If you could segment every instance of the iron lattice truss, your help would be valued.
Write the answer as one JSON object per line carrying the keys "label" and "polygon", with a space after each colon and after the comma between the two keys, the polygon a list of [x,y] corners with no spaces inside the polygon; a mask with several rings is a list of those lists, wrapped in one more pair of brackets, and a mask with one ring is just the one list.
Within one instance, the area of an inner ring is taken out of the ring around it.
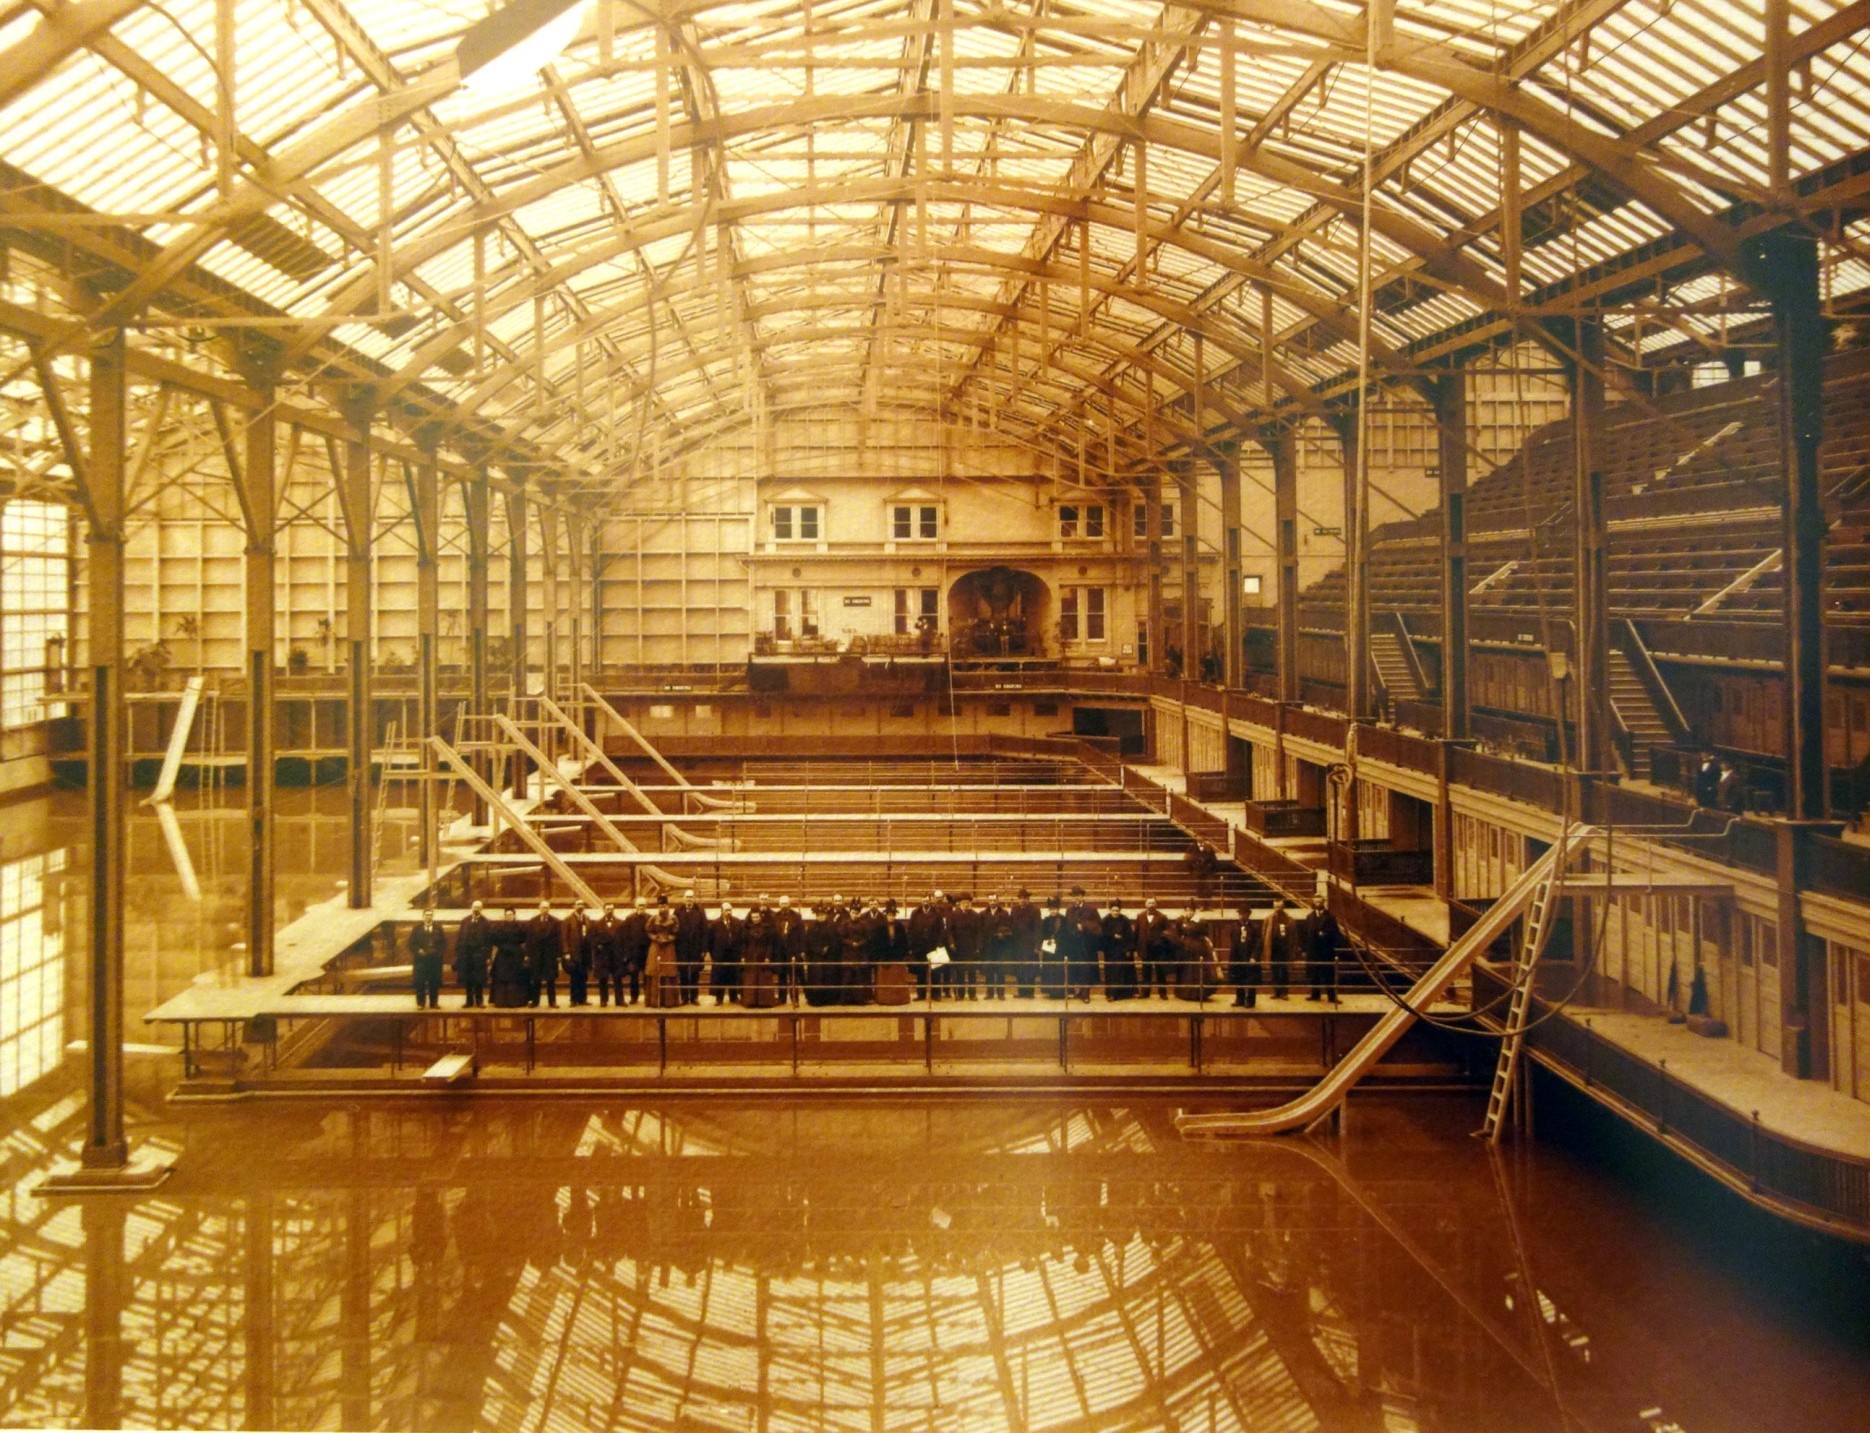
{"label": "iron lattice truss", "polygon": [[[1402,4],[1251,0],[1166,6],[1134,0],[808,0],[804,3],[581,0],[577,36],[544,70],[504,93],[461,86],[455,47],[489,8],[479,0],[12,0],[0,8],[0,242],[39,272],[27,297],[11,264],[5,392],[23,409],[30,361],[55,372],[97,332],[129,325],[136,347],[504,466],[555,496],[609,498],[655,463],[793,416],[829,414],[987,429],[1113,483],[1178,452],[1206,457],[1269,423],[1340,418],[1373,383],[1407,389],[1433,367],[1503,342],[1556,342],[1580,312],[1602,315],[1616,370],[1724,350],[1762,309],[1753,238],[1791,224],[1819,236],[1828,302],[1845,313],[1865,285],[1866,5],[1794,0],[1411,0]],[[56,452],[12,442],[20,477],[42,480]]]}

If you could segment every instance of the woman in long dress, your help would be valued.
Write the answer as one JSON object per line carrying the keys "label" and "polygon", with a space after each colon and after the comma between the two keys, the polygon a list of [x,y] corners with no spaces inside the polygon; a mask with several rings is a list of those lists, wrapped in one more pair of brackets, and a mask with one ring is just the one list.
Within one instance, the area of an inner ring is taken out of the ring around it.
{"label": "woman in long dress", "polygon": [[649,943],[644,965],[644,986],[649,1003],[657,1003],[659,979],[665,975],[674,976],[677,971],[675,948],[678,923],[676,911],[669,906],[666,895],[658,898],[658,904],[649,912],[647,922]]}

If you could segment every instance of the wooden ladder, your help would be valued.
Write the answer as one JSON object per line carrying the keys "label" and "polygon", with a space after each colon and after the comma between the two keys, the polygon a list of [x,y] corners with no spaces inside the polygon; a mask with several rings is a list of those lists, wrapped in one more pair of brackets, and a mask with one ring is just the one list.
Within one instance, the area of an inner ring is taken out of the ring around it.
{"label": "wooden ladder", "polygon": [[1511,986],[1502,1042],[1483,1123],[1479,1134],[1491,1144],[1499,1143],[1517,1072],[1538,963],[1550,939],[1554,906],[1562,898],[1572,833],[1569,829],[1562,833],[1558,845],[1559,854],[1546,880],[1538,887],[1528,911],[1524,938],[1510,975]]}

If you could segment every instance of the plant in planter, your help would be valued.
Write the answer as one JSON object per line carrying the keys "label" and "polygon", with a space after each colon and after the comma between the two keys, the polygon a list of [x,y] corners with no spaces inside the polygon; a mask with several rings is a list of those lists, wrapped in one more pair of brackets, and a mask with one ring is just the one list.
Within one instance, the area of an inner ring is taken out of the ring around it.
{"label": "plant in planter", "polygon": [[303,646],[293,646],[288,653],[286,663],[287,672],[293,676],[302,676],[306,674],[309,668],[309,654]]}

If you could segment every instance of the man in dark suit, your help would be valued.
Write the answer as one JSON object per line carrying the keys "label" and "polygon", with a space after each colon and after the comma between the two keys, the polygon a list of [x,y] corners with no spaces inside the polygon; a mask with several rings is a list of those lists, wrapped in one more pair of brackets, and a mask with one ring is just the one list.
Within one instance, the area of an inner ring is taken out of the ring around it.
{"label": "man in dark suit", "polygon": [[584,946],[590,976],[596,980],[600,1007],[607,1007],[615,993],[618,1005],[622,1004],[621,980],[622,928],[612,904],[605,903],[601,916],[588,922],[584,931]]}
{"label": "man in dark suit", "polygon": [[[587,923],[584,911],[575,903],[561,922],[561,941],[564,971],[567,976],[570,1006],[585,1006],[588,1002],[588,985],[590,970],[589,955],[585,947]],[[593,924],[597,919],[597,913],[593,911],[590,918]]]}
{"label": "man in dark suit", "polygon": [[1308,999],[1314,1001],[1328,998],[1334,1004],[1339,1002],[1337,987],[1337,951],[1341,932],[1338,921],[1323,898],[1315,898],[1312,912],[1305,923],[1305,939],[1307,950],[1307,977],[1311,988]]}
{"label": "man in dark suit", "polygon": [[1144,912],[1136,922],[1137,943],[1142,962],[1143,992],[1145,996],[1153,993],[1163,998],[1167,997],[1177,954],[1173,937],[1173,923],[1167,915],[1159,910],[1155,898],[1146,899]]}
{"label": "man in dark suit", "polygon": [[954,908],[949,915],[953,962],[949,968],[953,973],[953,985],[957,999],[978,1000],[985,946],[985,936],[980,912],[973,907],[970,895],[964,893],[957,898]]}
{"label": "man in dark suit", "polygon": [[493,946],[491,924],[483,912],[482,903],[476,900],[457,930],[455,954],[455,971],[457,980],[464,990],[465,1005],[470,1008],[483,1006]]}
{"label": "man in dark suit", "polygon": [[1013,928],[1013,961],[1018,994],[1029,998],[1036,992],[1040,978],[1039,946],[1041,938],[1042,913],[1028,890],[1021,888],[1011,909]]}
{"label": "man in dark suit", "polygon": [[804,954],[804,916],[793,906],[791,897],[782,895],[779,899],[773,918],[776,947],[776,975],[781,999],[788,999],[795,1005],[799,997],[800,964]]}
{"label": "man in dark suit", "polygon": [[1229,963],[1229,977],[1235,988],[1235,1007],[1252,1008],[1257,1004],[1257,993],[1263,970],[1262,963],[1267,925],[1271,918],[1270,911],[1253,911],[1249,901],[1243,900],[1238,911],[1238,918],[1232,929]]}
{"label": "man in dark suit", "polygon": [[738,999],[743,948],[745,941],[745,922],[735,915],[732,903],[722,900],[717,918],[708,926],[707,947],[710,965],[710,989],[716,1005],[720,1006]]}
{"label": "man in dark suit", "polygon": [[912,973],[918,985],[918,997],[936,998],[946,981],[938,978],[939,970],[931,969],[928,963],[929,953],[937,948],[948,948],[950,939],[947,924],[947,915],[943,893],[936,890],[928,900],[918,904],[910,914],[907,923],[907,939]]}
{"label": "man in dark suit", "polygon": [[539,1006],[542,994],[548,1005],[555,1008],[557,988],[562,958],[562,927],[559,919],[552,914],[548,901],[542,899],[535,914],[527,924],[524,947],[529,985],[528,1006]]}
{"label": "man in dark suit", "polygon": [[642,1001],[642,981],[650,950],[650,918],[647,898],[639,896],[635,898],[632,912],[620,922],[618,939],[619,953],[616,980],[616,998],[619,1005],[624,1004],[624,985],[628,985],[629,1003],[635,1005]]}
{"label": "man in dark suit", "polygon": [[698,1002],[701,970],[708,943],[709,922],[705,909],[697,904],[695,890],[689,889],[684,892],[681,904],[677,909],[674,951],[682,1004],[692,1004]]}
{"label": "man in dark suit", "polygon": [[438,1008],[446,946],[446,931],[435,922],[434,908],[425,908],[421,922],[411,929],[407,944],[411,960],[417,1008]]}
{"label": "man in dark suit", "polygon": [[1015,928],[1012,909],[999,894],[991,897],[982,914],[985,931],[984,964],[988,999],[1005,999],[1007,980],[1013,969],[1015,949]]}

